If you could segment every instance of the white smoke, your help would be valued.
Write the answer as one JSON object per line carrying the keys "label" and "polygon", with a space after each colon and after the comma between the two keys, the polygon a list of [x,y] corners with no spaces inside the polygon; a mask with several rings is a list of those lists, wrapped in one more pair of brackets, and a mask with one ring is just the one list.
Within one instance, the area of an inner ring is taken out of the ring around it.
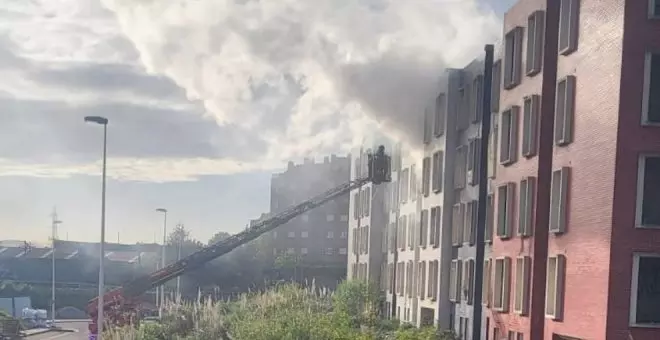
{"label": "white smoke", "polygon": [[123,31],[134,44],[149,72],[167,75],[186,91],[190,99],[201,100],[218,124],[233,126],[270,143],[271,147],[261,160],[270,162],[327,152],[345,151],[368,136],[379,126],[393,136],[415,140],[419,139],[419,117],[435,91],[437,80],[447,66],[460,67],[481,53],[483,45],[498,38],[501,27],[495,14],[480,7],[475,0],[160,0],[103,0],[104,4],[115,13]]}

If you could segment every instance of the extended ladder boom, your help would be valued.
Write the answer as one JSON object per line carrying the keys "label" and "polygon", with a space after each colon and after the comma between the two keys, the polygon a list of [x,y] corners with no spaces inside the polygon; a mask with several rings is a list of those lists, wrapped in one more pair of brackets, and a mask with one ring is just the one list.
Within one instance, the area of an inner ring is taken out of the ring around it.
{"label": "extended ladder boom", "polygon": [[[223,255],[244,244],[310,210],[320,206],[369,182],[376,184],[391,181],[390,172],[390,156],[385,155],[383,146],[380,146],[375,154],[368,154],[368,176],[360,179],[349,182],[334,188],[292,207],[269,218],[260,221],[241,232],[198,251],[153,273],[138,278],[128,282],[121,287],[108,292],[103,295],[104,311],[116,310],[129,301],[150,289],[162,285],[168,281]],[[92,319],[90,326],[90,331],[93,335],[97,332],[96,317],[98,313],[98,297],[90,301],[87,309]]]}

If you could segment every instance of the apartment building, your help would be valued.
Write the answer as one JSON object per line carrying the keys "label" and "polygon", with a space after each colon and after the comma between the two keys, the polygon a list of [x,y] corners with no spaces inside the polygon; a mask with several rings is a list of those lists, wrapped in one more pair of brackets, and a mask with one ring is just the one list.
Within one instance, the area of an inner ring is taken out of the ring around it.
{"label": "apartment building", "polygon": [[[349,232],[348,249],[350,249],[348,256],[347,277],[351,279],[356,279],[368,281],[375,285],[379,285],[382,280],[382,274],[386,265],[385,250],[382,241],[387,223],[387,217],[385,211],[384,190],[379,186],[375,186],[371,183],[366,183],[361,187],[350,191],[350,212],[348,226]],[[368,174],[367,154],[370,150],[362,148],[354,150],[351,154],[351,180],[365,178]]]}
{"label": "apartment building", "polygon": [[[349,202],[349,196],[347,194],[336,199],[293,219],[284,225],[269,233],[270,241],[274,256],[293,256],[303,263],[335,267],[338,266],[345,267],[347,263],[348,246]],[[289,162],[287,170],[281,173],[273,175],[271,181],[271,202],[270,207],[271,213],[279,213],[292,206],[349,181],[350,177],[350,157],[340,157],[333,155],[325,158],[323,162],[316,162],[312,159],[305,159],[302,164],[296,164]]]}
{"label": "apartment building", "polygon": [[625,1],[605,0],[521,0],[504,17],[504,52],[501,61],[498,138],[494,205],[494,236],[490,259],[492,270],[489,331],[493,339],[613,339],[660,339],[660,293],[656,292],[660,262],[660,248],[658,208],[660,173],[660,134],[657,129],[660,122],[660,47],[660,2],[652,0]]}
{"label": "apartment building", "polygon": [[387,198],[389,202],[387,211],[389,223],[386,238],[382,240],[387,247],[387,266],[386,271],[387,283],[384,289],[386,293],[386,302],[385,307],[388,314],[402,321],[417,325],[421,322],[418,311],[419,305],[419,284],[426,284],[424,279],[420,277],[421,272],[426,270],[419,267],[420,250],[418,246],[420,225],[419,215],[421,204],[418,187],[419,179],[418,175],[419,161],[411,150],[407,150],[405,146],[399,145],[395,150],[392,164],[393,180],[387,188]]}

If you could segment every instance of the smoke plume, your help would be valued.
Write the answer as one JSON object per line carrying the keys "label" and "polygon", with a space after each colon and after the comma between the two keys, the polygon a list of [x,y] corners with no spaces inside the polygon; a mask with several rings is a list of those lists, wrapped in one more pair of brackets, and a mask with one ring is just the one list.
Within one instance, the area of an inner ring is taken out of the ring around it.
{"label": "smoke plume", "polygon": [[266,163],[322,153],[344,151],[369,137],[376,128],[382,128],[392,136],[409,141],[419,140],[420,117],[436,90],[438,80],[446,67],[460,67],[482,52],[482,45],[499,37],[501,27],[496,15],[472,0],[229,0],[103,0],[104,4],[115,13],[124,33],[138,49],[141,60],[150,73],[167,75],[186,91],[189,99],[202,101],[207,111],[218,124],[234,126],[253,138],[271,143],[268,151],[258,159]]}

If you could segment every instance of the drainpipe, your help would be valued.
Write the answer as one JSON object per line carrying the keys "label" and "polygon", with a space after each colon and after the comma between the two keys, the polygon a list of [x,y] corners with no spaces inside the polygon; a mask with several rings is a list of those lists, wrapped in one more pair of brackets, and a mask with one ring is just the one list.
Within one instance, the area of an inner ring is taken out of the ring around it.
{"label": "drainpipe", "polygon": [[485,234],[488,188],[488,152],[489,138],[491,126],[491,103],[492,71],[494,55],[494,46],[488,43],[485,47],[484,78],[483,87],[482,110],[481,141],[479,160],[479,182],[478,209],[476,243],[476,253],[474,283],[474,295],[473,314],[472,318],[473,322],[472,340],[481,340],[482,322],[483,267],[485,254]]}

